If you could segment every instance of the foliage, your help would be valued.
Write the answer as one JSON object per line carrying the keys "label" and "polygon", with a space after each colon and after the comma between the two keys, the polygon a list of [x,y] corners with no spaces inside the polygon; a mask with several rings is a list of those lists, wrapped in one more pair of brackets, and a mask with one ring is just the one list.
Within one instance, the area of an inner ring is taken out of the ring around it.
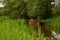
{"label": "foliage", "polygon": [[14,0],[13,1],[9,0],[5,0],[7,1],[5,7],[3,8],[1,13],[4,15],[6,15],[16,18],[20,18],[20,16],[24,16],[24,13],[25,15],[27,10],[26,7],[26,3],[22,0],[16,0],[18,1]]}
{"label": "foliage", "polygon": [[58,6],[53,8],[52,9],[52,15],[55,16],[59,16],[60,14],[60,6]]}
{"label": "foliage", "polygon": [[49,30],[52,30],[58,33],[60,33],[60,16],[52,18],[45,20],[44,19],[45,24],[45,28]]}
{"label": "foliage", "polygon": [[[36,18],[38,16],[42,19],[47,19],[42,21],[46,22],[45,23],[44,27],[49,30],[51,31],[52,30],[53,30],[60,33],[59,29],[60,31],[60,22],[59,24],[60,20],[59,22],[60,18],[60,9],[59,11],[60,6],[56,8],[52,8],[52,14],[51,13],[51,1],[49,0],[25,0],[27,1],[23,0],[5,0],[6,5],[4,6],[6,7],[0,8],[0,15],[6,15],[10,16],[8,17],[5,16],[0,18],[0,31],[1,29],[0,34],[1,34],[0,37],[1,40],[49,40],[49,38],[44,37],[44,35],[45,34],[41,33],[41,30],[37,30],[40,32],[38,33],[39,35],[40,36],[35,38],[36,33],[35,32],[33,29],[33,27],[30,27],[27,23],[26,25],[26,21],[23,19],[21,19],[21,17],[23,18],[27,16],[27,17],[32,18]],[[16,20],[10,19],[10,17],[16,18],[20,18],[20,19],[14,19]],[[52,15],[53,15],[54,16],[58,16],[59,14],[59,17],[57,17],[50,18]],[[50,19],[48,19],[49,17]],[[51,29],[49,29],[49,28],[50,28]],[[42,34],[42,35],[41,36],[41,34]]]}
{"label": "foliage", "polygon": [[23,19],[18,19],[14,20],[9,18],[10,17],[4,16],[1,17],[0,15],[1,20],[0,21],[0,40],[51,40],[47,37],[44,37],[44,34],[40,32],[42,31],[40,29],[38,34],[40,35],[37,37],[35,37],[36,35],[35,31],[32,26],[27,25],[25,20]]}
{"label": "foliage", "polygon": [[4,10],[1,12],[5,15],[9,15],[13,17],[18,18],[22,16],[23,17],[27,15],[29,18],[34,18],[38,16],[40,16],[42,18],[47,19],[45,18],[50,18],[51,17],[51,13],[49,12],[51,12],[50,1],[48,0],[25,0],[27,1],[23,0],[12,0],[14,1],[10,0],[5,0],[7,1],[5,7],[1,10]]}
{"label": "foliage", "polygon": [[28,8],[28,13],[29,17],[33,18],[37,16],[40,16],[42,18],[47,18],[51,17],[51,12],[50,1],[46,0],[30,0],[28,1],[27,2],[27,8],[28,6],[27,10]]}

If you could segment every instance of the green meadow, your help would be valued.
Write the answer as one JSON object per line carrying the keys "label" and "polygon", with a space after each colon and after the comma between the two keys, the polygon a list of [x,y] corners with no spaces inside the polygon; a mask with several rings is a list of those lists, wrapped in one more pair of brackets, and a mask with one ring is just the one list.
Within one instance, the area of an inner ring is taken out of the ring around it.
{"label": "green meadow", "polygon": [[12,19],[8,17],[4,16],[0,16],[0,40],[51,40],[47,37],[44,37],[44,34],[40,32],[42,31],[39,29],[38,30],[38,35],[40,36],[36,37],[36,33],[33,27],[28,25],[26,22],[26,20],[22,19]]}

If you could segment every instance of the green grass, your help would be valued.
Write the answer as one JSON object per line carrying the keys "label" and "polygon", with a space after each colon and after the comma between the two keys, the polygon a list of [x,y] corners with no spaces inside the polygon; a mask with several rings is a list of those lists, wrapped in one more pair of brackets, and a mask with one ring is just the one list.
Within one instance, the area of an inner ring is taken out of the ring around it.
{"label": "green grass", "polygon": [[38,29],[39,34],[38,32],[39,36],[37,37],[36,38],[36,34],[34,30],[34,27],[30,26],[27,24],[26,25],[26,20],[22,19],[14,19],[14,20],[9,18],[9,17],[4,16],[0,16],[0,40],[51,40],[47,37],[44,37],[44,34],[40,32],[42,31]]}
{"label": "green grass", "polygon": [[46,28],[57,32],[60,33],[60,16],[56,16],[58,17],[55,17],[45,20],[44,21],[46,25]]}

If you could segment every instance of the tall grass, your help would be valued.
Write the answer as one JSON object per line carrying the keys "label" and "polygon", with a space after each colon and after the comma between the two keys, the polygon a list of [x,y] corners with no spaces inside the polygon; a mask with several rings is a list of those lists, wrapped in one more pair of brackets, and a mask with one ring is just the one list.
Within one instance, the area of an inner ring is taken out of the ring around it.
{"label": "tall grass", "polygon": [[34,28],[35,27],[29,26],[30,25],[26,24],[26,20],[22,19],[18,19],[14,20],[7,17],[0,17],[0,40],[50,40],[48,37],[44,37],[44,34],[40,32],[42,31],[39,29],[38,30],[38,35],[40,36],[36,37],[35,38],[36,34]]}
{"label": "tall grass", "polygon": [[45,20],[44,21],[46,25],[45,25],[47,29],[53,30],[54,31],[58,33],[60,33],[60,16],[59,16]]}

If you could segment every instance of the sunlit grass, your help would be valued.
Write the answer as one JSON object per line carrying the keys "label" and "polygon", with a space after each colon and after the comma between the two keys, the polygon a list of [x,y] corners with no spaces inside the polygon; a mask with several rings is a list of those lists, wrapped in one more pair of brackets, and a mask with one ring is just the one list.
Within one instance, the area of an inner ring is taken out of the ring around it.
{"label": "sunlit grass", "polygon": [[51,40],[48,38],[43,36],[45,35],[43,33],[42,34],[40,29],[38,29],[38,32],[39,36],[37,38],[36,35],[34,28],[35,27],[32,27],[27,24],[26,25],[26,20],[22,19],[16,19],[14,20],[6,17],[2,17],[0,20],[0,40]]}

